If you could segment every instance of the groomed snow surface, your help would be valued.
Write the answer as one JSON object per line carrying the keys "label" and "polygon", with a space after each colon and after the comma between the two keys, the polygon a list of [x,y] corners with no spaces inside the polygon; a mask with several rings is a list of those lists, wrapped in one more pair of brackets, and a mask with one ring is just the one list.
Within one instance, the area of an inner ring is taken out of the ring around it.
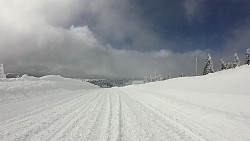
{"label": "groomed snow surface", "polygon": [[149,140],[154,141],[196,140],[215,141],[250,141],[250,66],[243,66],[238,68],[215,73],[204,76],[178,78],[164,81],[145,84],[128,86],[121,88],[108,88],[102,89],[88,83],[77,80],[66,79],[59,76],[48,76],[41,78],[35,78],[27,76],[18,79],[4,80],[0,80],[0,140],[28,140],[32,141],[43,140],[111,140],[136,141],[140,140],[145,141]]}

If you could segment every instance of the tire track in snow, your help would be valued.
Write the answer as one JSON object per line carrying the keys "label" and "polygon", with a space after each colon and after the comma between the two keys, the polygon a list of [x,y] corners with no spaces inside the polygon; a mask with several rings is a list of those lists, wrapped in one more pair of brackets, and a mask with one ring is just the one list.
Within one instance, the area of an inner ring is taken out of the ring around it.
{"label": "tire track in snow", "polygon": [[[134,112],[137,116],[143,127],[150,135],[153,141],[154,140],[202,140],[204,139],[194,136],[192,135],[194,134],[188,134],[185,129],[178,127],[176,124],[169,120],[165,118],[163,118],[158,115],[152,110],[147,107],[148,106],[143,105],[133,98],[129,92],[125,91],[124,91],[126,94],[128,101],[131,104],[129,104],[134,111]],[[143,115],[147,118],[143,118],[139,115]]]}
{"label": "tire track in snow", "polygon": [[112,141],[121,140],[120,136],[121,136],[121,117],[121,108],[119,100],[119,95],[118,95],[111,89],[110,88],[108,92],[107,92],[109,96],[109,111],[107,111],[108,119],[107,121],[108,123],[106,127],[106,132],[102,134],[101,139],[103,140]]}
{"label": "tire track in snow", "polygon": [[[156,128],[155,124],[151,124],[155,121],[147,121],[148,119],[148,115],[144,114],[141,114],[141,112],[142,108],[140,106],[139,108],[134,106],[134,105],[131,101],[131,100],[127,95],[127,94],[123,92],[123,99],[125,102],[132,115],[135,117],[135,122],[136,122],[140,125],[137,128],[144,131],[147,136],[146,139],[152,141],[156,138],[153,136],[157,135],[155,130]],[[120,94],[122,93],[121,91]]]}
{"label": "tire track in snow", "polygon": [[97,95],[101,96],[97,103],[93,106],[92,106],[85,112],[81,114],[81,115],[71,128],[64,133],[65,134],[58,139],[60,140],[93,140],[91,136],[90,137],[91,131],[91,129],[95,129],[93,127],[97,119],[102,106],[103,106],[105,97],[106,96],[102,93],[98,93]]}
{"label": "tire track in snow", "polygon": [[109,94],[109,104],[110,102],[109,111],[108,121],[108,125],[105,135],[105,137],[108,141],[111,140],[112,127],[111,123],[112,125],[112,119],[113,113],[112,109],[113,110],[112,98],[112,94]]}
{"label": "tire track in snow", "polygon": [[[57,140],[62,136],[63,136],[65,132],[69,129],[72,129],[75,125],[79,119],[81,115],[87,111],[89,107],[95,103],[94,105],[97,105],[99,101],[101,98],[101,96],[100,95],[96,95],[96,97],[95,97],[90,100],[92,102],[89,102],[86,104],[83,103],[79,108],[73,111],[73,113],[67,117],[66,117],[62,120],[63,122],[63,124],[58,126],[56,126],[56,130],[53,132],[48,136],[44,139],[44,140],[48,141],[46,140]],[[97,98],[98,97],[100,98]]]}
{"label": "tire track in snow", "polygon": [[119,132],[117,140],[121,140],[122,138],[122,128],[123,124],[122,111],[122,106],[121,99],[120,95],[118,95],[118,99],[119,103],[118,101],[119,106],[119,110],[118,114],[119,118],[119,125],[118,126]]}
{"label": "tire track in snow", "polygon": [[67,128],[63,128],[65,129],[62,131],[61,130],[58,136],[57,134],[56,138],[53,138],[53,140],[79,140],[79,137],[82,137],[82,133],[80,129],[81,126],[85,126],[85,124],[83,124],[80,122],[85,121],[90,117],[89,113],[93,113],[94,111],[102,100],[104,95],[96,94],[100,97],[94,101],[96,101],[95,104],[90,104],[84,111],[80,112],[74,120],[69,123]]}
{"label": "tire track in snow", "polygon": [[[164,121],[164,119],[171,122],[173,124],[177,126],[181,129],[186,130],[184,131],[191,135],[192,135],[198,139],[201,140],[208,140],[206,141],[213,140],[223,140],[227,141],[232,139],[230,139],[225,137],[203,126],[196,122],[192,119],[190,119],[182,113],[175,108],[171,106],[168,103],[168,106],[166,106],[166,103],[163,103],[155,99],[155,97],[148,97],[147,94],[144,93],[144,98],[142,99],[139,97],[138,96],[140,95],[135,95],[131,96],[132,95],[131,92],[128,92],[130,96],[133,97],[138,97],[134,99],[139,102],[141,104],[146,107],[153,113],[159,117]],[[202,133],[202,130],[204,133],[204,129],[206,134]],[[208,137],[208,133],[212,135],[210,135]],[[167,112],[163,112],[164,111],[165,111]]]}
{"label": "tire track in snow", "polygon": [[[55,103],[44,103],[42,104],[46,104],[43,108],[39,108],[25,114],[6,120],[5,121],[0,123],[0,127],[4,127],[9,125],[7,124],[13,124],[15,122],[25,119],[30,118],[28,117],[32,118],[32,115],[34,115],[42,112],[43,111],[51,109],[51,107],[53,107],[66,103],[79,97],[83,97],[82,96],[77,90],[77,92],[76,96],[65,99],[62,100]],[[34,106],[22,109],[22,110],[27,109],[34,109],[32,108],[37,107],[37,105],[35,106]],[[93,89],[91,92],[87,91],[87,94],[84,95],[87,95],[93,92]],[[6,114],[11,114],[12,112],[8,113]],[[68,91],[67,93],[69,93]],[[41,104],[37,104],[39,105]],[[13,112],[15,112],[14,110]]]}
{"label": "tire track in snow", "polygon": [[92,140],[104,140],[101,135],[103,134],[100,132],[104,131],[104,132],[106,131],[105,126],[107,126],[109,110],[109,95],[106,90],[106,93],[102,94],[104,95],[103,103],[102,106],[101,106],[98,114],[92,127],[91,128],[88,138]]}
{"label": "tire track in snow", "polygon": [[[62,120],[76,110],[76,108],[78,108],[80,103],[82,102],[79,102],[73,101],[74,104],[70,103],[69,105],[60,106],[59,109],[60,110],[62,110],[62,113],[57,113],[57,112],[56,108],[55,111],[51,114],[55,114],[55,116],[49,116],[51,115],[49,113],[44,116],[48,116],[52,117],[47,119],[46,119],[41,122],[38,123],[38,125],[34,125],[35,129],[32,129],[28,131],[30,132],[25,134],[28,135],[32,133],[36,133],[33,136],[29,137],[32,141],[33,139],[31,138],[36,138],[36,140],[42,140],[48,135],[52,132],[57,129],[57,125],[58,126],[64,121]],[[88,101],[85,102],[88,103],[97,96],[94,96],[94,97],[83,99]],[[40,136],[38,135],[42,133],[42,135]],[[67,107],[70,106],[72,107]],[[46,118],[48,117],[44,117]]]}
{"label": "tire track in snow", "polygon": [[23,120],[18,121],[5,127],[5,129],[0,131],[0,140],[4,138],[6,138],[9,140],[27,140],[33,137],[40,132],[49,127],[53,123],[57,121],[64,116],[69,113],[75,110],[75,108],[79,106],[83,101],[87,100],[92,97],[92,98],[96,96],[96,95],[92,93],[88,93],[90,94],[84,95],[78,99],[75,99],[66,103],[57,106],[49,110],[36,115],[34,115]]}
{"label": "tire track in snow", "polygon": [[119,103],[119,134],[117,139],[115,140],[145,140],[143,141],[151,140],[150,137],[149,135],[148,137],[148,133],[142,126],[139,122],[138,119],[135,114],[129,106],[129,104],[125,98],[124,93],[120,93],[120,92],[116,90],[116,94],[118,95]]}

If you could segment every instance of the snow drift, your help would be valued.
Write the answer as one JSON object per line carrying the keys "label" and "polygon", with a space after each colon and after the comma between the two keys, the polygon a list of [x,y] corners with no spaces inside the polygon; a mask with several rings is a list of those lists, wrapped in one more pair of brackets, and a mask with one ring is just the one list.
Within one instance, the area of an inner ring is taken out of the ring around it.
{"label": "snow drift", "polygon": [[211,73],[207,75],[191,77],[182,77],[171,79],[165,81],[153,82],[138,86],[142,88],[147,88],[147,87],[155,89],[165,89],[163,90],[172,89],[178,90],[193,91],[203,93],[207,93],[209,92],[214,93],[235,94],[241,95],[248,94],[250,95],[249,82],[250,84],[250,66],[246,65],[245,66],[237,67],[236,69],[232,69]]}
{"label": "snow drift", "polygon": [[146,93],[152,93],[156,95],[161,95],[161,96],[180,100],[194,104],[196,104],[208,107],[222,111],[228,112],[232,112],[235,114],[246,115],[250,117],[250,109],[249,111],[250,103],[250,86],[249,88],[250,80],[250,66],[246,65],[244,66],[238,67],[234,69],[226,70],[214,73],[209,74],[204,76],[188,77],[184,77],[172,79],[164,81],[154,82],[140,85],[136,86],[128,86],[127,89],[132,89],[145,92]]}
{"label": "snow drift", "polygon": [[129,93],[133,93],[137,100],[158,108],[155,109],[162,109],[161,112],[169,115],[180,124],[189,127],[193,132],[197,132],[203,139],[208,140],[250,140],[249,132],[250,133],[250,90],[249,84],[250,82],[250,66],[245,65],[237,68],[223,71],[203,76],[178,78],[159,82],[148,83],[136,86],[129,86],[125,88]]}
{"label": "snow drift", "polygon": [[51,75],[42,77],[40,78],[35,77],[26,75],[23,75],[23,76],[19,78],[3,79],[0,81],[0,105],[1,103],[5,103],[23,100],[31,97],[48,95],[57,92],[64,91],[70,91],[84,89],[90,89],[97,88],[97,86],[95,86],[89,83],[80,81],[81,80],[76,80],[68,78],[64,78],[60,76]]}

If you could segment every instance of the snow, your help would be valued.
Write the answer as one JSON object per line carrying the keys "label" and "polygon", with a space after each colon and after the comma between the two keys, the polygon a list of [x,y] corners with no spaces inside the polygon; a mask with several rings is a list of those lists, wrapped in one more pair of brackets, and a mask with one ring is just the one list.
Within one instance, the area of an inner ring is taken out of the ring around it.
{"label": "snow", "polygon": [[19,78],[5,79],[1,79],[0,82],[0,104],[1,104],[20,101],[24,100],[29,99],[32,97],[43,96],[53,93],[65,92],[66,91],[84,89],[97,88],[97,86],[84,82],[80,82],[80,80],[75,80],[67,78],[64,78],[60,76],[53,76],[55,75],[45,76],[40,78],[32,77],[34,76],[23,75],[23,76]]}
{"label": "snow", "polygon": [[77,80],[68,79],[57,76],[48,76],[40,78],[36,78],[27,76],[17,79],[7,80],[0,82],[0,140],[103,140],[165,140],[189,140],[240,141],[246,141],[250,140],[250,91],[249,87],[250,75],[250,66],[242,66],[235,69],[227,70],[203,76],[177,78],[164,81],[154,82],[117,88],[102,89],[88,83]]}

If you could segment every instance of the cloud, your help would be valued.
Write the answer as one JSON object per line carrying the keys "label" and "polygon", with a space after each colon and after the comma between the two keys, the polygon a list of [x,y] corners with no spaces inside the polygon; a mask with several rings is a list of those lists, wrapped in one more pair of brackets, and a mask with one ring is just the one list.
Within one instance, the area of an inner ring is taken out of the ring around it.
{"label": "cloud", "polygon": [[[165,75],[172,73],[177,76],[182,73],[189,75],[194,75],[194,58],[197,56],[203,58],[207,51],[193,51],[180,54],[167,49],[157,50],[150,50],[150,48],[157,46],[163,46],[162,42],[153,31],[147,30],[146,25],[135,16],[130,16],[129,10],[129,3],[119,0],[111,0],[107,1],[101,0],[73,0],[71,1],[57,0],[52,1],[48,0],[41,1],[35,0],[27,0],[23,1],[15,0],[10,1],[0,0],[0,58],[4,63],[7,72],[29,73],[35,75],[58,74],[68,77],[108,78],[131,78],[132,75],[138,78],[143,78],[144,75],[148,75],[156,69],[158,73]],[[132,39],[131,48],[120,48],[109,45],[109,41],[114,42],[121,43],[121,46],[127,46],[120,42],[127,38]],[[136,50],[136,47],[145,47],[144,51]],[[121,6],[118,2],[122,2]]]}

